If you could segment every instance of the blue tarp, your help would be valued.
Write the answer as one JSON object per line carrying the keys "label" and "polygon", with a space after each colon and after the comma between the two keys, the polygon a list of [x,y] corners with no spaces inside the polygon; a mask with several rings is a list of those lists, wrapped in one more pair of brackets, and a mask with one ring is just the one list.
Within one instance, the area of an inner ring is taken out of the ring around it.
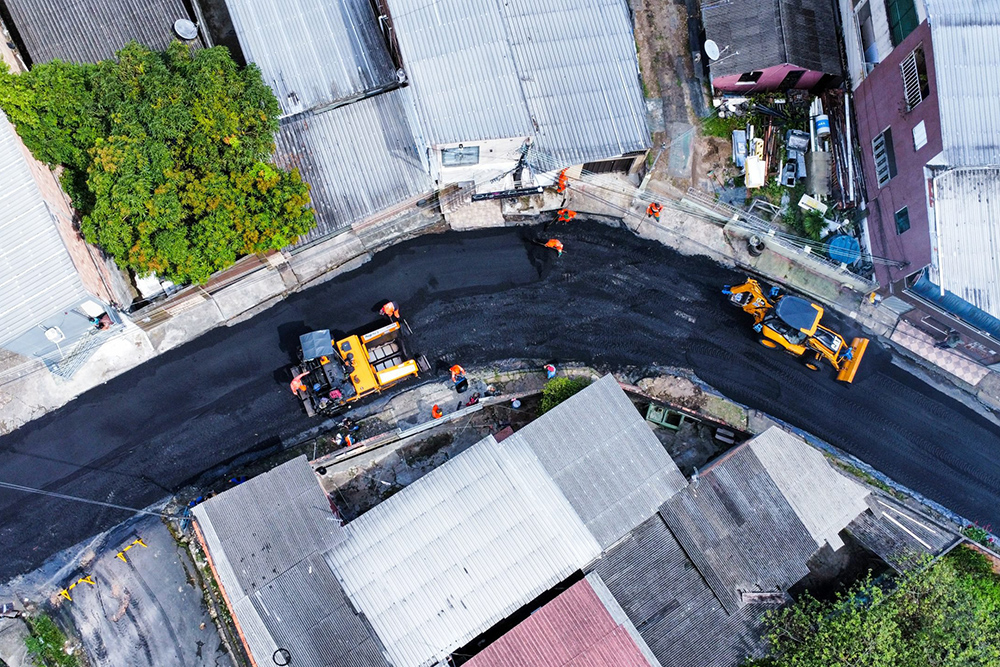
{"label": "blue tarp", "polygon": [[1000,320],[951,292],[946,290],[942,293],[941,287],[929,280],[926,268],[914,285],[909,288],[911,292],[932,303],[962,321],[1000,340]]}

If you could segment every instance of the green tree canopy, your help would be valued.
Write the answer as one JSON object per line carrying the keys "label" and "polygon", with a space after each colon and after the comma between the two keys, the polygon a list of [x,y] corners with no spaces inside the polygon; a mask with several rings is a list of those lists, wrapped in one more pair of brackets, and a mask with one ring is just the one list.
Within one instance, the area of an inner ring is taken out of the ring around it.
{"label": "green tree canopy", "polygon": [[747,663],[761,667],[981,667],[1000,665],[1000,580],[984,556],[967,548],[959,547],[933,566],[903,575],[887,593],[885,586],[867,579],[831,602],[819,601],[807,595],[791,606],[765,615],[771,657]]}
{"label": "green tree canopy", "polygon": [[166,52],[154,52],[133,42],[119,52],[117,61],[81,65],[56,61],[34,67],[30,72],[16,76],[0,63],[0,104],[33,154],[52,167],[63,166],[62,184],[83,216],[80,227],[88,241],[98,244],[120,264],[141,275],[153,272],[177,282],[202,282],[243,255],[284,247],[315,225],[306,185],[297,172],[286,172],[269,163],[278,124],[279,106],[255,65],[240,69],[224,47],[193,51],[176,41]]}

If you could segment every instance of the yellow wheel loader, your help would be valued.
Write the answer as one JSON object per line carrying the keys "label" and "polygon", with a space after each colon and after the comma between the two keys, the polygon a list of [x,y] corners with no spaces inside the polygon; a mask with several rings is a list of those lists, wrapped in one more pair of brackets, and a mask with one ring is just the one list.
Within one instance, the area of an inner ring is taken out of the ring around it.
{"label": "yellow wheel loader", "polygon": [[837,372],[837,380],[847,383],[852,383],[870,340],[866,338],[854,338],[849,347],[843,337],[820,324],[824,311],[822,307],[805,299],[784,294],[781,288],[773,287],[766,295],[758,282],[749,277],[745,283],[735,286],[725,286],[722,291],[732,303],[754,317],[754,329],[760,336],[759,342],[767,348],[781,348],[793,355],[801,358],[806,368],[816,371],[820,370],[822,361],[826,360]]}

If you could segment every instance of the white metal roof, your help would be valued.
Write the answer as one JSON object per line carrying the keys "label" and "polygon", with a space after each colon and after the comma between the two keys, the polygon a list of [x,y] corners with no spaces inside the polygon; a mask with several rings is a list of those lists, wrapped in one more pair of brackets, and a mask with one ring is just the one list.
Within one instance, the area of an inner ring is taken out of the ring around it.
{"label": "white metal roof", "polygon": [[603,548],[608,547],[654,514],[659,506],[687,484],[683,475],[613,376],[607,375],[502,442],[501,447],[524,445],[531,449]]}
{"label": "white metal roof", "polygon": [[368,0],[225,0],[246,61],[255,63],[262,71],[263,79],[274,91],[284,114],[292,114],[364,93],[396,81],[395,70],[378,26],[377,20]]}
{"label": "white metal roof", "polygon": [[514,59],[529,112],[537,127],[538,147],[555,158],[559,165],[576,164],[645,149],[650,142],[631,21],[627,5],[621,0],[593,0],[583,3],[578,0],[508,0],[499,4],[507,27]]}
{"label": "white metal roof", "polygon": [[420,194],[432,191],[433,185],[423,165],[407,120],[407,104],[411,104],[408,89],[398,89],[318,113],[305,113],[283,121],[276,142],[275,161],[283,167],[297,168],[311,188],[310,194],[318,225],[304,238],[305,243],[324,237],[387,208]]}
{"label": "white metal roof", "polygon": [[965,168],[946,171],[934,178],[934,198],[939,264],[940,286],[995,317],[1000,317],[1000,167],[987,168]]}
{"label": "white metal roof", "polygon": [[15,130],[4,113],[0,110],[0,346],[63,310],[73,307],[89,296],[74,266],[30,169]]}
{"label": "white metal roof", "polygon": [[420,0],[389,0],[390,12],[408,78],[415,91],[420,122],[425,137],[430,145],[533,135],[533,128],[525,104],[509,41],[508,27],[500,14],[496,0],[464,0],[460,2],[448,2]]}
{"label": "white metal roof", "polygon": [[327,552],[327,558],[355,606],[365,614],[378,634],[394,667],[420,667],[432,665],[597,557],[601,549],[528,447],[517,443],[498,445],[492,435],[345,526],[346,539]]}
{"label": "white metal roof", "polygon": [[944,160],[949,166],[977,166],[1000,165],[1000,115],[993,110],[1000,97],[1000,78],[995,69],[1000,59],[1000,4],[993,0],[928,0],[928,19],[931,29]]}
{"label": "white metal roof", "polygon": [[751,449],[819,547],[828,542],[835,549],[843,545],[837,534],[856,517],[869,508],[866,499],[869,494],[867,489],[834,470],[821,452],[812,447],[798,437],[776,427],[772,427],[750,440],[747,446]]}
{"label": "white metal roof", "polygon": [[430,146],[501,138],[536,137],[541,150],[551,156],[558,166],[611,157],[650,146],[631,20],[624,0],[511,0],[501,3],[490,0],[466,0],[462,2],[427,2],[423,0],[388,0],[404,66],[414,90],[422,133]]}

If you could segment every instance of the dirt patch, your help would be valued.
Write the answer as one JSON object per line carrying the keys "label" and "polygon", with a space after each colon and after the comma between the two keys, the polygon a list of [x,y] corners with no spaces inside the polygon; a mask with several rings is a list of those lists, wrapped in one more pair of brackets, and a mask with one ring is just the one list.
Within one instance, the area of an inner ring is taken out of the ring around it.
{"label": "dirt patch", "polygon": [[699,133],[694,142],[693,178],[696,186],[711,191],[724,187],[730,187],[734,185],[737,178],[741,177],[738,170],[732,163],[732,143],[731,139],[709,136]]}
{"label": "dirt patch", "polygon": [[664,375],[653,378],[644,378],[636,384],[644,393],[658,399],[693,411],[717,420],[742,431],[746,431],[748,427],[748,417],[746,411],[738,405],[712,394],[707,393],[699,386],[687,378],[669,375]]}

